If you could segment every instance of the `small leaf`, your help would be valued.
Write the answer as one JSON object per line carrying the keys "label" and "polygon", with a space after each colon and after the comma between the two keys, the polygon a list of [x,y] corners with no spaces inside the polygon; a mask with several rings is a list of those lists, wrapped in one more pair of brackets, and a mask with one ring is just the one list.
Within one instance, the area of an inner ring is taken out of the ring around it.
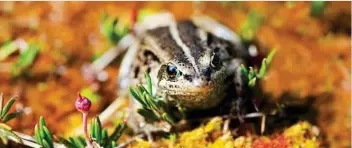
{"label": "small leaf", "polygon": [[152,95],[153,94],[152,91],[152,83],[150,75],[146,72],[145,71],[145,76],[147,83],[148,89],[147,89],[150,95],[151,94]]}
{"label": "small leaf", "polygon": [[176,105],[176,106],[179,112],[181,113],[182,119],[186,119],[187,115],[186,117],[186,109],[179,104]]}
{"label": "small leaf", "polygon": [[261,78],[264,76],[267,70],[267,62],[266,61],[268,60],[264,59],[263,59],[259,72],[258,77]]}
{"label": "small leaf", "polygon": [[3,128],[0,129],[1,130],[1,134],[7,137],[11,137],[15,139],[16,141],[17,142],[21,144],[23,144],[23,142],[21,138],[13,132],[10,130]]}
{"label": "small leaf", "polygon": [[169,124],[174,125],[175,123],[173,119],[172,120],[171,116],[166,113],[163,113],[162,116],[163,120],[167,121]]}
{"label": "small leaf", "polygon": [[159,105],[158,107],[156,103],[149,95],[145,94],[145,97],[147,102],[153,110],[159,110]]}
{"label": "small leaf", "polygon": [[2,142],[2,144],[7,145],[8,143],[8,138],[5,136],[4,135],[0,135],[0,138]]}
{"label": "small leaf", "polygon": [[323,1],[312,1],[311,4],[311,15],[317,17],[321,16],[324,12],[325,8],[327,2]]}
{"label": "small leaf", "polygon": [[4,45],[0,47],[0,61],[3,61],[4,60],[18,49],[17,45],[15,41],[10,41],[12,42],[8,42],[4,44]]}
{"label": "small leaf", "polygon": [[13,75],[17,76],[23,69],[31,65],[34,61],[36,57],[39,52],[40,48],[37,44],[31,43],[30,43],[26,49],[22,52],[21,53],[19,58],[14,65],[13,64],[12,71]]}
{"label": "small leaf", "polygon": [[111,143],[111,147],[113,147],[113,148],[117,146],[115,141],[112,141]]}
{"label": "small leaf", "polygon": [[45,120],[44,120],[43,116],[40,116],[39,122],[39,126],[42,127],[46,126]]}
{"label": "small leaf", "polygon": [[96,137],[95,129],[96,127],[95,120],[93,119],[90,124],[90,129],[91,137],[95,137],[94,138]]}
{"label": "small leaf", "polygon": [[241,26],[239,30],[239,34],[244,41],[252,41],[255,36],[257,29],[259,28],[262,23],[264,19],[260,14],[255,12],[254,10],[250,10],[249,14],[248,14],[245,22]]}
{"label": "small leaf", "polygon": [[156,11],[152,9],[146,8],[142,9],[138,12],[137,18],[138,23],[139,22],[143,21],[143,20],[145,17],[154,13],[156,13]]}
{"label": "small leaf", "polygon": [[101,123],[98,116],[94,118],[95,122],[95,131],[94,131],[96,135],[95,136],[97,137],[93,137],[97,139],[95,140],[99,142],[100,140],[101,142],[101,136],[102,132],[101,134],[102,130]]}
{"label": "small leaf", "polygon": [[72,138],[74,137],[69,137],[69,140],[71,144],[78,148],[83,148],[87,145],[85,143],[81,143],[83,142],[78,139]]}
{"label": "small leaf", "polygon": [[241,65],[241,71],[244,76],[248,76],[248,71],[246,67],[242,64]]}
{"label": "small leaf", "polygon": [[110,143],[118,140],[122,134],[126,127],[126,126],[125,122],[120,123],[117,127],[116,127],[114,132],[112,134],[109,139],[109,142],[107,143]]}
{"label": "small leaf", "polygon": [[45,138],[48,143],[51,147],[53,147],[53,143],[52,136],[50,132],[46,126],[45,126],[43,127],[42,127],[45,134]]}
{"label": "small leaf", "polygon": [[82,136],[78,136],[77,139],[82,145],[87,145],[85,140]]}
{"label": "small leaf", "polygon": [[98,102],[100,102],[98,101],[102,98],[98,95],[100,94],[98,94],[91,89],[90,87],[85,87],[87,88],[84,88],[80,91],[81,95],[86,97],[89,98],[90,101],[94,104]]}
{"label": "small leaf", "polygon": [[102,141],[105,141],[108,137],[108,133],[106,129],[103,129],[102,134]]}
{"label": "small leaf", "polygon": [[152,121],[159,121],[159,119],[155,114],[155,113],[149,110],[140,108],[140,109],[137,110],[138,113],[147,119],[151,120]]}
{"label": "small leaf", "polygon": [[8,114],[4,116],[2,122],[5,123],[10,120],[18,116],[19,114],[20,116],[20,112],[15,112]]}
{"label": "small leaf", "polygon": [[248,79],[251,80],[256,76],[256,74],[253,68],[254,67],[249,67],[250,71],[249,69]]}
{"label": "small leaf", "polygon": [[3,103],[3,93],[1,93],[0,96],[0,115],[1,115],[3,108],[2,109]]}
{"label": "small leaf", "polygon": [[41,145],[45,148],[52,148],[45,139],[42,139],[42,140],[43,145]]}
{"label": "small leaf", "polygon": [[7,113],[10,109],[16,100],[16,97],[12,97],[7,103],[1,113],[1,118],[3,118]]}
{"label": "small leaf", "polygon": [[170,141],[175,142],[176,142],[177,138],[177,135],[175,133],[171,133],[169,136]]}
{"label": "small leaf", "polygon": [[266,59],[267,59],[267,62],[266,62],[268,65],[272,63],[271,62],[277,51],[277,49],[273,48],[275,49],[272,49],[270,53],[268,55]]}
{"label": "small leaf", "polygon": [[130,94],[134,97],[132,98],[135,98],[143,107],[147,107],[147,106],[138,94],[134,91],[132,87],[129,87]]}
{"label": "small leaf", "polygon": [[40,130],[38,126],[38,124],[35,125],[34,133],[36,141],[39,145],[43,145],[42,140],[41,142],[41,138],[42,136],[40,134],[39,130]]}
{"label": "small leaf", "polygon": [[10,130],[11,130],[11,127],[3,123],[0,123],[0,128],[4,128]]}
{"label": "small leaf", "polygon": [[250,80],[248,85],[251,87],[254,87],[256,83],[256,77],[254,77],[254,78]]}

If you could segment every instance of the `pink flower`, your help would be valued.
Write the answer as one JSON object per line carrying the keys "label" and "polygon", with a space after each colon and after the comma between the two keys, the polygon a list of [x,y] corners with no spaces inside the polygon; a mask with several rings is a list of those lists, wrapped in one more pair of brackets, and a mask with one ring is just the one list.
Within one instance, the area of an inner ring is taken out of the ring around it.
{"label": "pink flower", "polygon": [[78,93],[78,97],[75,103],[75,105],[76,109],[82,112],[88,112],[91,106],[91,101],[87,98],[83,96],[83,97],[79,94],[81,93]]}

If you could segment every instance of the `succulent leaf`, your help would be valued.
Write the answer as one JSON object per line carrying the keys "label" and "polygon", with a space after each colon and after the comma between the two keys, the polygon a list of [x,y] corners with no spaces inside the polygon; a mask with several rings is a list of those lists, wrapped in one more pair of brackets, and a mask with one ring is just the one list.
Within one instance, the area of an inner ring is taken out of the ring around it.
{"label": "succulent leaf", "polygon": [[14,112],[6,115],[2,118],[2,122],[5,123],[10,120],[18,116],[18,114],[19,116],[21,112]]}
{"label": "succulent leaf", "polygon": [[3,109],[1,113],[1,118],[3,118],[7,113],[15,102],[16,101],[16,97],[12,97],[7,103]]}

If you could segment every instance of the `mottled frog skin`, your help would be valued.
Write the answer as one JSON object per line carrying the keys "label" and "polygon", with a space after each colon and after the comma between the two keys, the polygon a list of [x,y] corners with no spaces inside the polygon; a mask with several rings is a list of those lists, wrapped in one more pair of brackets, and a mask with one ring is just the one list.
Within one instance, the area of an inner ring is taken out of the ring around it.
{"label": "mottled frog skin", "polygon": [[199,24],[205,22],[191,20],[183,20],[146,30],[139,38],[139,42],[136,44],[133,57],[126,57],[134,59],[129,73],[130,85],[141,84],[145,84],[144,76],[144,72],[150,73],[156,94],[161,97],[170,104],[179,104],[186,108],[193,110],[200,109],[206,109],[214,107],[222,101],[230,84],[237,87],[232,89],[233,92],[237,90],[237,94],[241,93],[241,89],[242,83],[239,71],[244,58],[247,56],[247,51],[243,49],[242,45],[225,39],[215,31],[211,32],[209,28],[203,28],[208,24]]}

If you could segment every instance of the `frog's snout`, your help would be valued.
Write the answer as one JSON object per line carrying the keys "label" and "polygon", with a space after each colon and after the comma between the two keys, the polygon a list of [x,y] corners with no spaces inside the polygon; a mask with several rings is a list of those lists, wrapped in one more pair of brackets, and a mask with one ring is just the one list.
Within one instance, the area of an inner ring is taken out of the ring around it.
{"label": "frog's snout", "polygon": [[195,78],[192,83],[193,83],[194,86],[199,88],[200,87],[205,87],[211,84],[211,80],[206,77],[197,77],[199,78]]}

